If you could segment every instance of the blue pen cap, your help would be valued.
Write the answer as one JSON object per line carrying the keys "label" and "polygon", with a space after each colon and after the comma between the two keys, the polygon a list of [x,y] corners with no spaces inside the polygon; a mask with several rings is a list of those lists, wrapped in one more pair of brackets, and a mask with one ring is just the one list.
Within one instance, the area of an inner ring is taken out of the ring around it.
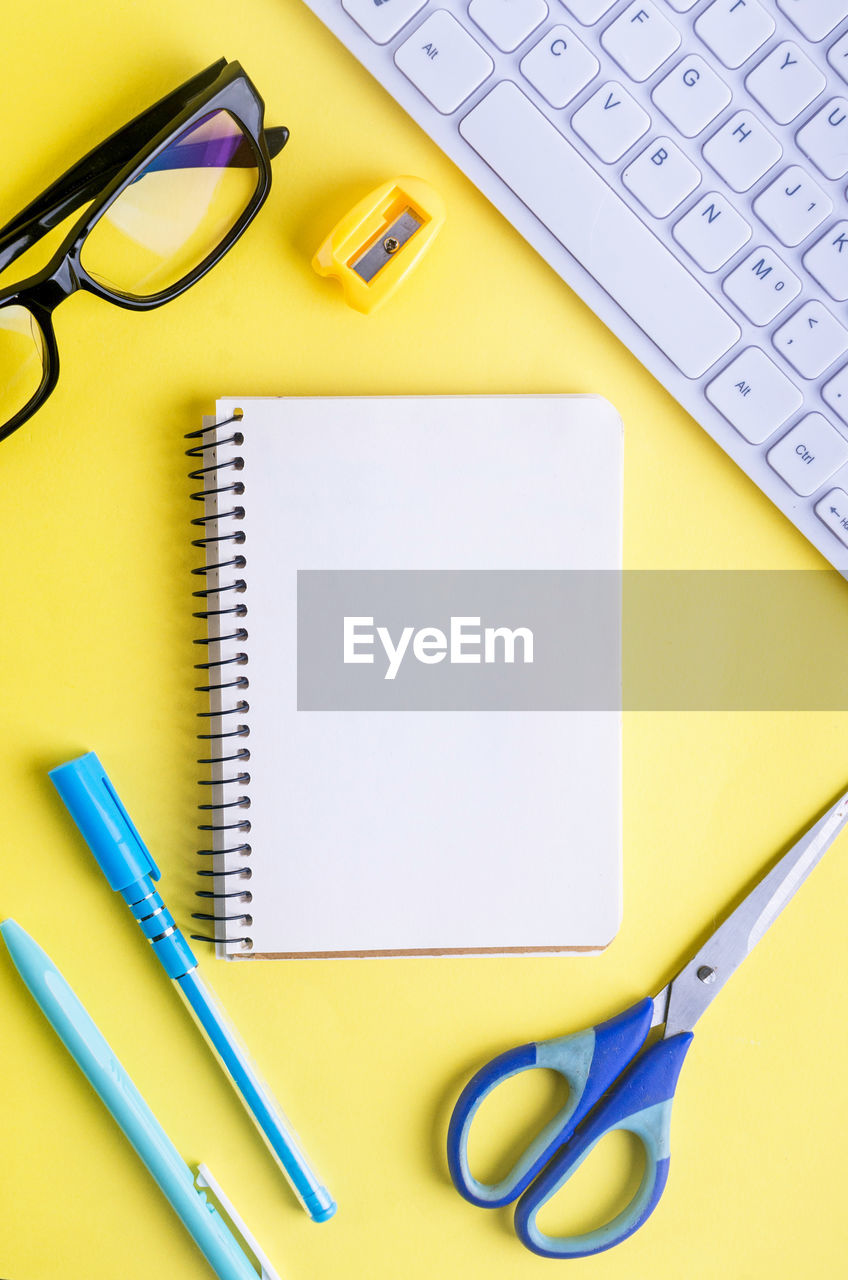
{"label": "blue pen cap", "polygon": [[49,776],[86,842],[92,851],[113,890],[122,891],[146,878],[159,880],[160,872],[119,798],[96,754],[90,752],[49,771]]}

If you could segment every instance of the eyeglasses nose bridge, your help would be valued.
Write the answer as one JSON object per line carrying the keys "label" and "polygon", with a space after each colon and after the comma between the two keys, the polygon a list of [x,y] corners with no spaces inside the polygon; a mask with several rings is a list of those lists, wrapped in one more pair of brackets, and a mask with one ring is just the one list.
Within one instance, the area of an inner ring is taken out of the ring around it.
{"label": "eyeglasses nose bridge", "polygon": [[79,290],[82,286],[71,255],[65,253],[56,264],[55,268],[48,278],[36,282],[29,286],[25,280],[17,291],[17,298],[21,304],[30,308],[38,317],[40,322],[46,320],[48,324],[53,311],[68,297]]}

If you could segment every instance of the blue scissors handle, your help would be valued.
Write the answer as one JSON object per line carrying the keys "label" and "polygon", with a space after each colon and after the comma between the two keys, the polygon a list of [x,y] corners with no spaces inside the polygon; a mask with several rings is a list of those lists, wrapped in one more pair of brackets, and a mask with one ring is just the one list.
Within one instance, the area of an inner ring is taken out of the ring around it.
{"label": "blue scissors handle", "polygon": [[[575,1258],[593,1255],[617,1245],[638,1230],[656,1208],[666,1184],[669,1167],[669,1142],[671,1103],[682,1064],[693,1038],[692,1032],[683,1032],[654,1044],[631,1065],[571,1138],[559,1151],[532,1186],[527,1188],[515,1208],[515,1227],[520,1240],[532,1251],[548,1258]],[[645,1148],[646,1166],[639,1188],[627,1206],[610,1221],[595,1230],[572,1237],[552,1237],[540,1231],[536,1219],[541,1209],[576,1171],[604,1135],[617,1130],[631,1131],[639,1138]]]}
{"label": "blue scissors handle", "polygon": [[[466,1199],[479,1206],[493,1208],[504,1206],[520,1197],[552,1157],[566,1145],[581,1122],[641,1049],[649,1033],[653,1014],[653,1001],[647,998],[615,1018],[589,1029],[549,1041],[526,1044],[501,1054],[477,1072],[462,1091],[450,1120],[447,1144],[448,1164],[455,1187]],[[524,1071],[537,1067],[552,1069],[565,1079],[570,1089],[566,1104],[535,1138],[503,1179],[493,1184],[482,1183],[471,1174],[468,1158],[468,1141],[471,1125],[482,1102],[500,1083]]]}

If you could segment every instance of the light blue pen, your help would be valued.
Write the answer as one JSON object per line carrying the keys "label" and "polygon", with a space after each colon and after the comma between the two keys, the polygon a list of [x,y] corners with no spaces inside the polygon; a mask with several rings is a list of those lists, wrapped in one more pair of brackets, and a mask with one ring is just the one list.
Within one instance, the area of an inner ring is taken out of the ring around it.
{"label": "light blue pen", "polygon": [[200,1186],[212,1188],[253,1254],[260,1271],[255,1268],[212,1203],[195,1184],[194,1174],[175,1148],[74,992],[43,950],[14,920],[6,919],[0,926],[0,932],[21,978],[61,1040],[134,1147],[220,1280],[257,1280],[259,1273],[264,1280],[280,1279],[206,1169],[201,1165],[198,1175]]}
{"label": "light blue pen", "polygon": [[112,889],[121,893],[167,974],[178,987],[307,1213],[316,1222],[324,1222],[335,1213],[336,1204],[311,1167],[292,1128],[239,1041],[229,1019],[199,975],[196,958],[153,883],[161,874],[94,752],[50,770],[51,779],[105,875]]}

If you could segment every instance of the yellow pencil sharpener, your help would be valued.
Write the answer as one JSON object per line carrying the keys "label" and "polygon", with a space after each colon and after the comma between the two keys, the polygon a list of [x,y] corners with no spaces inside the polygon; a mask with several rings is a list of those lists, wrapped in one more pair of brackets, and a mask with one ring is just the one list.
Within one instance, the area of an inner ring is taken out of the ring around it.
{"label": "yellow pencil sharpener", "polygon": [[341,282],[346,302],[358,311],[369,314],[386,301],[415,267],[432,243],[444,223],[446,214],[443,200],[426,181],[413,177],[401,177],[384,184],[369,194],[342,218],[314,255],[311,265],[319,275],[337,278]]}

